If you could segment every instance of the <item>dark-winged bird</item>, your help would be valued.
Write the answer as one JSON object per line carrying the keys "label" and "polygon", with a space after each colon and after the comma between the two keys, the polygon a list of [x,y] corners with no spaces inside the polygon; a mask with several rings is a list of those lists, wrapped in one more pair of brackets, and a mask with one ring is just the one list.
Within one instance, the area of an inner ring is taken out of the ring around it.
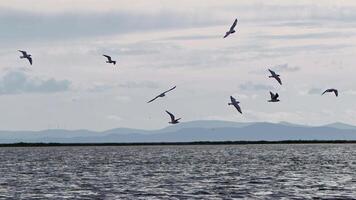
{"label": "dark-winged bird", "polygon": [[229,105],[233,105],[237,110],[239,112],[242,114],[241,107],[240,109],[239,103],[241,102],[237,101],[236,100],[234,97],[230,96],[231,102],[227,104]]}
{"label": "dark-winged bird", "polygon": [[167,95],[165,94],[175,89],[176,87],[175,85],[174,87],[160,94],[154,98],[147,102],[148,103],[152,102],[158,98],[160,97],[164,97]]}
{"label": "dark-winged bird", "polygon": [[333,92],[337,98],[338,96],[338,90],[336,89],[331,89],[333,88],[325,90],[322,94],[323,96],[325,93],[329,93]]}
{"label": "dark-winged bird", "polygon": [[236,18],[229,30],[225,33],[224,38],[225,38],[231,34],[235,33],[236,31],[233,29],[236,27],[237,23],[237,19]]}
{"label": "dark-winged bird", "polygon": [[19,57],[22,59],[24,58],[28,59],[28,60],[31,66],[32,64],[32,59],[30,54],[26,54],[28,53],[26,51],[18,50],[18,51],[22,53],[22,56]]}
{"label": "dark-winged bird", "polygon": [[107,63],[112,63],[114,66],[116,63],[116,61],[112,60],[111,56],[106,55],[102,55],[107,58],[106,64]]}
{"label": "dark-winged bird", "polygon": [[278,93],[275,94],[270,91],[271,100],[267,101],[270,102],[278,102],[281,100],[278,99],[279,95]]}
{"label": "dark-winged bird", "polygon": [[166,110],[166,113],[170,115],[171,121],[168,123],[172,124],[176,124],[180,122],[178,121],[182,118],[175,119],[175,116],[173,114]]}
{"label": "dark-winged bird", "polygon": [[268,69],[271,74],[272,75],[268,77],[271,78],[275,78],[278,82],[281,86],[282,84],[282,82],[279,76],[281,76],[275,73],[275,72],[270,69]]}

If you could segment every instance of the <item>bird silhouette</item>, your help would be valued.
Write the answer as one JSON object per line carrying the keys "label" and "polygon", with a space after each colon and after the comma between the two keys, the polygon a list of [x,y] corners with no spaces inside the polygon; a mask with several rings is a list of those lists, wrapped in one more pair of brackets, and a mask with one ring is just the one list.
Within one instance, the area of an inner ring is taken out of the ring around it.
{"label": "bird silhouette", "polygon": [[230,98],[231,102],[227,104],[229,105],[233,105],[237,110],[239,112],[242,114],[241,107],[240,109],[239,103],[241,102],[237,101],[236,100],[234,97],[230,96]]}
{"label": "bird silhouette", "polygon": [[237,23],[237,19],[235,19],[231,27],[230,28],[225,34],[223,38],[225,38],[229,36],[229,35],[234,33],[237,32],[233,29],[236,27]]}
{"label": "bird silhouette", "polygon": [[279,95],[278,93],[275,94],[270,91],[271,100],[267,101],[270,102],[278,102],[281,100],[278,99]]}
{"label": "bird silhouette", "polygon": [[268,69],[271,74],[272,75],[268,77],[271,78],[275,78],[278,82],[281,86],[282,84],[282,82],[280,78],[280,75],[276,74],[275,72],[270,69]]}
{"label": "bird silhouette", "polygon": [[29,61],[30,65],[32,65],[32,61],[33,63],[31,55],[27,53],[28,52],[21,50],[17,50],[22,53],[22,57],[21,55],[20,58],[23,59],[25,58]]}
{"label": "bird silhouette", "polygon": [[338,90],[336,89],[330,88],[332,89],[328,89],[326,90],[321,94],[324,95],[326,93],[332,93],[333,92],[337,98],[338,96]]}
{"label": "bird silhouette", "polygon": [[102,55],[107,58],[106,64],[107,63],[113,63],[111,64],[116,65],[116,61],[112,60],[111,56],[106,55]]}
{"label": "bird silhouette", "polygon": [[147,102],[147,103],[151,103],[152,102],[158,98],[160,97],[164,97],[167,95],[165,94],[175,89],[176,87],[175,85],[174,87],[158,95],[154,98]]}
{"label": "bird silhouette", "polygon": [[179,121],[181,118],[176,119],[174,115],[168,111],[166,109],[166,113],[169,114],[169,115],[171,119],[170,123],[169,121],[168,123],[172,124],[176,124],[180,122]]}

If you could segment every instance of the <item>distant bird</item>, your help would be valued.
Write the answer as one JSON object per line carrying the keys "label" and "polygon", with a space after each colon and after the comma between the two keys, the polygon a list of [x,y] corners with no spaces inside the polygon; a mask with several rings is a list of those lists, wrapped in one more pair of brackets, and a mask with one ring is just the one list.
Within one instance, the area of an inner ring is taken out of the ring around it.
{"label": "distant bird", "polygon": [[26,51],[18,50],[18,51],[22,53],[22,56],[19,57],[22,59],[24,58],[28,59],[28,60],[31,66],[32,64],[32,59],[30,54],[26,54],[28,53]]}
{"label": "distant bird", "polygon": [[232,102],[227,104],[229,105],[233,105],[237,110],[239,112],[242,114],[241,107],[240,109],[239,103],[241,102],[237,101],[236,100],[234,97],[230,96],[231,101]]}
{"label": "distant bird", "polygon": [[337,98],[338,96],[338,90],[336,89],[331,89],[333,88],[325,90],[322,94],[323,96],[325,93],[329,93],[333,92]]}
{"label": "distant bird", "polygon": [[182,118],[175,119],[175,116],[173,114],[166,110],[166,113],[170,115],[171,121],[168,123],[172,124],[176,124],[180,122],[178,121]]}
{"label": "distant bird", "polygon": [[112,63],[114,66],[116,63],[116,61],[112,60],[111,56],[106,55],[102,55],[107,58],[106,64],[107,63]]}
{"label": "distant bird", "polygon": [[268,77],[271,78],[275,78],[278,82],[281,86],[282,84],[282,82],[279,76],[281,76],[275,73],[275,72],[270,69],[268,69],[271,74],[272,75]]}
{"label": "distant bird", "polygon": [[235,19],[235,20],[230,28],[225,34],[224,38],[225,38],[231,34],[235,33],[236,31],[233,29],[236,27],[237,23],[237,19]]}
{"label": "distant bird", "polygon": [[278,93],[275,94],[270,91],[271,98],[272,99],[267,102],[278,102],[281,100],[278,99],[279,95]]}
{"label": "distant bird", "polygon": [[176,87],[175,85],[174,87],[160,94],[154,98],[147,102],[148,103],[152,102],[158,98],[160,97],[164,97],[167,95],[165,94],[175,89]]}

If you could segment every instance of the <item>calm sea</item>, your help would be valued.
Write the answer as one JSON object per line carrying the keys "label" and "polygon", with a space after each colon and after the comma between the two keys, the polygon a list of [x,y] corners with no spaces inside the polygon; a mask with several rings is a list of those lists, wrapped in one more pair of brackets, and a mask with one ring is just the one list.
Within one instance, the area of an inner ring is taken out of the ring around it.
{"label": "calm sea", "polygon": [[286,145],[236,145],[226,146],[222,145],[212,146],[141,146],[119,147],[54,147],[0,148],[0,199],[136,199],[276,199],[356,199],[356,145],[344,144],[331,144]]}

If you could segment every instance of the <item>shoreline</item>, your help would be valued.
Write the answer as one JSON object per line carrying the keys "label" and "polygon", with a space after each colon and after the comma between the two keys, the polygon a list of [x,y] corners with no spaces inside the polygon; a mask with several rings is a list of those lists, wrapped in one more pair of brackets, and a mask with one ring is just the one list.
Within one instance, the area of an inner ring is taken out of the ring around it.
{"label": "shoreline", "polygon": [[0,144],[0,147],[49,147],[54,146],[52,147],[61,146],[169,146],[202,145],[238,145],[261,144],[356,144],[356,140],[282,140],[280,141],[207,141],[185,142],[140,142],[118,143],[27,143],[23,142],[15,143],[4,143]]}

